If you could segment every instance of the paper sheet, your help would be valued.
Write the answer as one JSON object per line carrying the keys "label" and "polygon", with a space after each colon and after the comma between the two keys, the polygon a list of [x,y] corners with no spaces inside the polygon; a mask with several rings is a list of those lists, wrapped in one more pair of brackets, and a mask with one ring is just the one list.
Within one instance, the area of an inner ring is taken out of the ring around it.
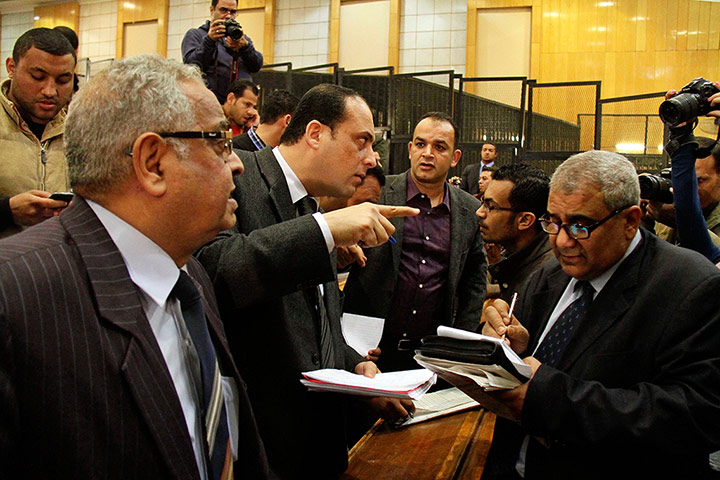
{"label": "paper sheet", "polygon": [[311,391],[330,391],[357,395],[380,396],[389,396],[399,398],[407,398],[416,399],[421,397],[436,381],[436,376],[433,372],[423,369],[383,373],[378,373],[373,379],[342,370],[334,369],[324,369],[315,371],[303,372],[304,379],[299,380]]}
{"label": "paper sheet", "polygon": [[382,334],[384,326],[384,319],[348,313],[344,313],[341,318],[341,326],[343,335],[346,343],[359,353],[363,358],[367,355],[369,350],[376,348],[379,344]]}
{"label": "paper sheet", "polygon": [[446,415],[478,406],[480,404],[474,400],[457,388],[455,387],[426,394],[421,398],[413,401],[416,408],[414,416],[399,425],[406,426],[426,421],[437,417]]}

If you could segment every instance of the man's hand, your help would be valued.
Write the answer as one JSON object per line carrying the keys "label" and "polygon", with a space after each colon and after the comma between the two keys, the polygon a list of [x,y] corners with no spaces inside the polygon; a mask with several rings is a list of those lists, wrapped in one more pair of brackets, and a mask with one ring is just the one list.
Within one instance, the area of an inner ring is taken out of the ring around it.
{"label": "man's hand", "polygon": [[226,37],[226,45],[229,49],[237,51],[246,47],[249,43],[244,33],[243,36],[237,41],[230,38],[231,37]]}
{"label": "man's hand", "polygon": [[365,361],[357,364],[354,369],[354,373],[359,375],[363,375],[369,378],[374,378],[376,374],[380,372],[375,363],[371,361]]}
{"label": "man's hand", "polygon": [[531,379],[511,390],[502,390],[490,391],[484,392],[489,396],[506,407],[508,411],[503,410],[502,415],[514,421],[520,421],[525,398],[529,384],[541,364],[538,360],[533,357],[528,357],[522,360],[527,364],[531,366],[532,374]]}
{"label": "man's hand", "polygon": [[323,214],[337,247],[358,244],[370,247],[386,243],[396,229],[388,219],[396,217],[413,216],[419,213],[418,209],[402,206],[392,206],[378,205],[368,202],[344,208]]}
{"label": "man's hand", "polygon": [[488,303],[483,313],[483,317],[486,321],[483,327],[482,334],[498,338],[504,334],[510,346],[515,352],[520,354],[526,350],[529,342],[529,332],[522,326],[514,315],[510,318],[508,315],[509,311],[509,307],[507,303],[500,299],[496,299]]}
{"label": "man's hand", "polygon": [[498,244],[494,243],[485,243],[484,246],[486,251],[488,264],[493,264],[498,262],[502,260],[502,256],[501,251],[502,247]]}
{"label": "man's hand", "polygon": [[377,362],[381,354],[381,349],[378,347],[368,351],[368,354],[364,357],[365,359],[373,362]]}
{"label": "man's hand", "polygon": [[68,206],[68,202],[50,199],[50,193],[39,190],[31,190],[11,197],[9,201],[14,223],[18,225],[27,226],[31,226],[41,222],[51,217],[59,215],[64,208]]}
{"label": "man's hand", "polygon": [[337,247],[337,263],[338,269],[342,269],[354,263],[358,263],[359,267],[365,267],[367,259],[361,247],[357,245],[350,245],[350,246]]}
{"label": "man's hand", "polygon": [[673,204],[667,204],[654,200],[647,203],[646,208],[646,213],[648,217],[662,224],[672,228],[676,228],[675,208]]}
{"label": "man's hand", "polygon": [[400,399],[385,397],[369,397],[365,400],[372,410],[387,422],[393,424],[407,419],[410,414],[414,413],[415,407],[412,401],[407,399]]}
{"label": "man's hand", "polygon": [[212,22],[209,29],[208,35],[213,41],[217,41],[225,37],[226,29],[223,23],[225,20],[219,19]]}

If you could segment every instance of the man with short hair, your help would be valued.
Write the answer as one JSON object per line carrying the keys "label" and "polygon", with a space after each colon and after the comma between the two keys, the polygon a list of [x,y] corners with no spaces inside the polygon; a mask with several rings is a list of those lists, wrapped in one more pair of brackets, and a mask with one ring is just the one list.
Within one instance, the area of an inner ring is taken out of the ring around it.
{"label": "man with short hair", "polygon": [[235,223],[232,176],[242,172],[242,163],[232,152],[227,124],[217,100],[205,86],[198,69],[152,55],[121,59],[95,76],[77,93],[70,107],[65,137],[71,184],[77,194],[71,205],[59,216],[0,242],[0,478],[169,478],[210,479],[229,478],[233,471],[241,478],[267,479],[267,462],[243,382],[230,354],[208,276],[192,255],[195,249]]}
{"label": "man with short hair", "polygon": [[245,133],[233,138],[233,147],[243,150],[256,151],[269,146],[274,147],[279,145],[281,137],[288,125],[299,100],[297,96],[284,89],[277,89],[265,95],[260,113],[260,124],[256,127],[251,128]]}
{"label": "man with short hair", "polygon": [[236,80],[230,85],[228,94],[222,106],[223,111],[229,122],[233,136],[241,135],[247,131],[252,123],[257,118],[257,112],[256,108],[258,99],[259,88],[252,81],[246,80]]}
{"label": "man with short hair", "polygon": [[408,145],[411,168],[403,174],[389,176],[378,203],[393,205],[401,204],[420,209],[420,216],[393,220],[396,242],[365,250],[366,263],[353,266],[345,288],[344,311],[386,319],[380,346],[382,351],[378,363],[382,371],[418,368],[413,358],[415,348],[423,336],[434,333],[439,325],[448,325],[472,331],[478,327],[486,286],[486,264],[482,238],[475,212],[481,203],[466,192],[448,186],[447,175],[450,168],[457,164],[462,154],[456,147],[459,133],[451,117],[441,112],[431,112],[424,115],[415,127],[412,140]]}
{"label": "man with short hair", "polygon": [[480,221],[480,228],[485,242],[500,245],[504,250],[505,256],[501,261],[489,265],[488,270],[492,278],[492,283],[498,285],[500,298],[509,301],[512,296],[522,285],[529,275],[553,256],[547,234],[542,229],[540,221],[546,210],[549,187],[549,179],[546,174],[537,168],[527,164],[509,164],[497,169],[484,194],[481,207],[476,211]]}
{"label": "man with short hair", "polygon": [[0,116],[0,144],[3,154],[0,164],[0,238],[19,232],[24,227],[34,225],[60,213],[68,202],[50,199],[52,192],[67,192],[69,188],[67,177],[67,167],[63,150],[64,109],[73,92],[73,82],[76,59],[75,51],[67,40],[60,32],[45,28],[35,28],[26,32],[17,39],[12,54],[5,62],[9,78],[0,85],[0,102],[2,109]]}
{"label": "man with short hair", "polygon": [[198,28],[193,28],[187,31],[182,42],[181,48],[184,63],[197,65],[204,74],[206,85],[216,96],[220,104],[225,103],[230,84],[237,79],[253,80],[250,74],[259,71],[263,65],[263,54],[256,50],[251,39],[243,33],[239,39],[234,39],[227,35],[228,31],[225,22],[234,20],[237,14],[238,5],[236,0],[211,0],[210,13],[210,19]]}
{"label": "man with short hair", "polygon": [[498,154],[495,144],[490,143],[486,143],[482,145],[481,156],[481,162],[479,163],[469,165],[462,171],[460,188],[465,191],[471,194],[477,194],[479,191],[479,182],[481,179],[481,174],[484,169],[490,167],[494,167]]}
{"label": "man with short hair", "polygon": [[[488,478],[501,466],[524,473],[525,478],[574,478],[605,479],[620,475],[625,478],[708,478],[708,454],[720,446],[720,305],[720,271],[698,253],[672,246],[640,228],[639,185],[633,164],[617,153],[590,151],[570,157],[553,173],[544,225],[557,260],[548,262],[531,276],[519,294],[512,319],[508,318],[508,303],[497,299],[486,309],[484,334],[503,336],[532,369],[531,379],[514,389],[484,393],[504,406],[504,414],[518,423],[498,422],[486,471]],[[482,396],[477,390],[463,386],[471,395]],[[510,441],[512,427],[518,435]]]}
{"label": "man with short hair", "polygon": [[[417,215],[416,210],[405,207],[378,206],[367,203],[327,213],[317,212],[314,196],[351,196],[375,162],[371,148],[374,137],[372,114],[365,100],[354,91],[335,85],[314,86],[302,97],[278,147],[254,152],[236,151],[245,164],[245,174],[237,178],[232,198],[239,203],[236,226],[199,251],[198,256],[213,280],[231,347],[246,382],[273,474],[280,478],[338,478],[348,465],[344,423],[345,399],[340,395],[308,392],[300,382],[302,372],[333,367],[373,377],[377,369],[374,363],[365,360],[344,342],[340,326],[340,302],[334,248],[363,242],[371,247],[386,242],[394,229],[388,218],[398,215]],[[412,403],[394,401],[392,413],[397,417],[406,417]]]}
{"label": "man with short hair", "polygon": [[489,182],[492,180],[494,171],[496,170],[495,167],[487,167],[482,170],[478,183],[478,187],[477,198],[481,198],[485,191]]}

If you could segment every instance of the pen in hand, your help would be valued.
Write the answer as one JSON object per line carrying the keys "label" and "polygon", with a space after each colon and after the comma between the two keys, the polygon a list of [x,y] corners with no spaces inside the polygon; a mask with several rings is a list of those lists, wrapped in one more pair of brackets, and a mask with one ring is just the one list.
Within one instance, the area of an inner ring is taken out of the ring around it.
{"label": "pen in hand", "polygon": [[[512,297],[510,308],[508,313],[508,317],[511,321],[513,313],[513,312],[516,302],[518,294],[519,293],[515,292]],[[504,332],[501,337],[504,341],[506,335]],[[507,332],[507,328],[506,326],[506,330]]]}

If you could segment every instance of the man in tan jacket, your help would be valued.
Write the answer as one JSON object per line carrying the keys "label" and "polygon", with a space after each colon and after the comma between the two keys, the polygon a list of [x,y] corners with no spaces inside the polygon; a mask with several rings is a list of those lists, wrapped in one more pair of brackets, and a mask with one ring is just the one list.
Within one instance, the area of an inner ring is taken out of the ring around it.
{"label": "man in tan jacket", "polygon": [[66,106],[73,91],[73,78],[76,61],[74,49],[61,33],[46,28],[34,28],[21,35],[15,44],[12,56],[5,61],[9,78],[0,85],[0,171],[0,238],[17,232],[24,226],[33,225],[60,213],[68,202],[49,198],[53,192],[68,192],[67,168],[63,150],[63,136]]}

